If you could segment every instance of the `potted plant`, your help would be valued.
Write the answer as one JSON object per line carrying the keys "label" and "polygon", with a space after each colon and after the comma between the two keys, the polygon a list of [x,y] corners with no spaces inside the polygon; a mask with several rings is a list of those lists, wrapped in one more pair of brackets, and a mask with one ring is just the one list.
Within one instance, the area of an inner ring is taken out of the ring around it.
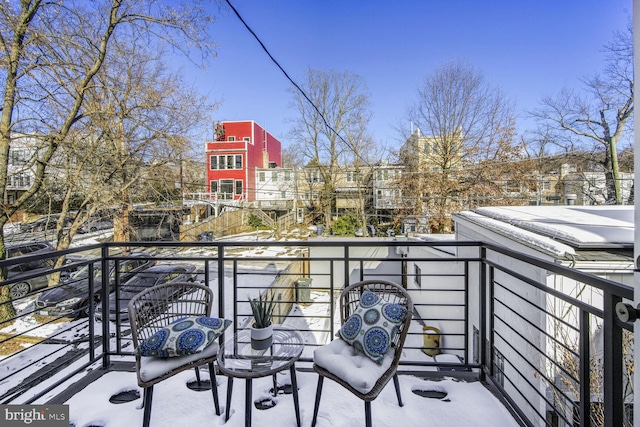
{"label": "potted plant", "polygon": [[276,304],[274,300],[275,296],[273,293],[269,299],[269,291],[261,293],[258,297],[250,300],[250,304],[254,318],[251,329],[251,342],[252,348],[260,350],[268,348],[271,344],[273,332],[272,316]]}

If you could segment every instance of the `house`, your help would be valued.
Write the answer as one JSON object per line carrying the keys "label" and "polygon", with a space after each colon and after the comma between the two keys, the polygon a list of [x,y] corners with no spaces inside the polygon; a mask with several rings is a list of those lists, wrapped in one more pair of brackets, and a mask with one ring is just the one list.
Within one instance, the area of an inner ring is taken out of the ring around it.
{"label": "house", "polygon": [[229,201],[256,201],[256,169],[261,168],[271,168],[280,167],[282,163],[282,151],[281,142],[253,120],[248,121],[225,121],[216,123],[214,131],[215,135],[214,141],[206,142],[206,147],[207,189],[213,199]]}
{"label": "house", "polygon": [[[507,372],[511,370],[527,372],[526,379],[537,378],[542,371],[554,380],[550,382],[536,382],[536,387],[546,393],[545,398],[534,392],[522,396],[522,401],[527,401],[533,406],[546,407],[549,416],[574,417],[578,399],[578,386],[566,378],[575,372],[575,359],[567,350],[584,346],[585,338],[577,333],[574,324],[586,324],[591,344],[591,364],[597,368],[591,372],[592,392],[601,397],[602,384],[598,376],[602,369],[604,347],[603,332],[605,326],[601,320],[591,318],[585,320],[586,311],[556,296],[560,294],[600,310],[606,310],[608,297],[603,289],[589,286],[569,276],[559,274],[524,257],[521,261],[512,261],[511,269],[520,272],[518,280],[505,281],[500,270],[493,271],[492,276],[497,283],[505,283],[504,287],[497,287],[494,294],[501,302],[497,309],[500,317],[511,319],[508,323],[495,322],[494,333],[501,338],[500,351],[495,354],[495,363]],[[597,206],[572,206],[538,206],[486,207],[454,214],[457,242],[480,241],[509,248],[537,259],[564,266],[632,287],[634,282],[634,207],[617,205]],[[533,366],[527,359],[519,360],[510,344],[516,341],[538,343],[540,350],[534,357],[538,364]],[[533,290],[527,281],[543,282],[544,286]],[[622,375],[621,381],[625,382],[633,376],[621,367]],[[461,247],[457,256],[472,255],[471,251]],[[524,381],[511,383],[515,389],[523,387]],[[501,263],[500,255],[491,257],[490,262]],[[481,298],[481,295],[472,291],[469,298]],[[625,393],[622,397],[627,404],[632,398]],[[519,318],[513,313],[523,313],[526,317]],[[504,360],[512,361],[505,369]],[[556,401],[553,408],[549,405],[549,401]],[[624,348],[629,354],[632,348]],[[623,343],[631,342],[624,338]],[[527,331],[517,333],[513,330]]]}
{"label": "house", "polygon": [[294,168],[255,168],[256,174],[255,201],[254,206],[261,209],[276,211],[288,211],[293,209],[296,198],[297,190],[295,172]]}
{"label": "house", "polygon": [[25,191],[29,190],[33,183],[35,174],[33,166],[31,161],[37,149],[37,139],[31,136],[25,135],[14,135],[9,150],[8,157],[7,184],[3,196],[4,203],[9,204],[13,204],[21,195]]}

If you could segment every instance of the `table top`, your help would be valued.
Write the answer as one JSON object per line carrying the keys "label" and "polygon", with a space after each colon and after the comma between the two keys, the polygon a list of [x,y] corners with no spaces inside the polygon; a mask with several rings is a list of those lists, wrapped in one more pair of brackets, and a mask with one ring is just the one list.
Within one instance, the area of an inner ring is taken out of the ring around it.
{"label": "table top", "polygon": [[251,346],[250,330],[241,330],[234,334],[227,337],[220,347],[218,354],[218,367],[223,374],[239,378],[258,378],[274,374],[288,368],[298,360],[304,348],[304,340],[298,331],[284,327],[276,326],[273,332],[273,340],[271,346],[265,350],[254,350]]}

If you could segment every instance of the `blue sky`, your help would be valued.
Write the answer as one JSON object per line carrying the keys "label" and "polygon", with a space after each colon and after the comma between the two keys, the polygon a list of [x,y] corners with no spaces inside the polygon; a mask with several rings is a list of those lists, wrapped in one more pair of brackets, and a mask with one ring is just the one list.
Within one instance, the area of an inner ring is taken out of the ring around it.
{"label": "blue sky", "polygon": [[[519,115],[536,107],[542,95],[557,93],[564,86],[579,87],[579,79],[601,70],[603,65],[602,46],[612,40],[613,32],[625,29],[632,12],[632,0],[403,0],[393,1],[367,0],[230,0],[278,61],[294,80],[302,82],[307,68],[352,72],[363,77],[371,94],[372,114],[370,132],[378,142],[388,147],[396,147],[401,139],[395,128],[405,115],[408,106],[415,100],[418,86],[434,69],[452,60],[460,60],[477,68],[491,84],[499,86],[513,101]],[[294,143],[287,135],[290,126],[286,120],[296,116],[296,110],[290,107],[292,96],[287,90],[290,84],[232,12],[224,5],[212,30],[218,53],[205,71],[187,70],[187,80],[221,106],[211,114],[213,120],[255,120],[287,145]],[[518,130],[523,133],[533,124],[520,116]]]}

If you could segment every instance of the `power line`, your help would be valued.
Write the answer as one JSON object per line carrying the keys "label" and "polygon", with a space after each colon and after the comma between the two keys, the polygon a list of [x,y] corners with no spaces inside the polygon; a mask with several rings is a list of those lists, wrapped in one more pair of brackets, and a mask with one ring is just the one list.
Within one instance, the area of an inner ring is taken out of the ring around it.
{"label": "power line", "polygon": [[273,63],[274,63],[287,79],[302,95],[311,105],[315,110],[323,121],[325,126],[339,138],[343,142],[348,145],[347,141],[330,125],[321,111],[305,92],[289,75],[285,70],[273,56],[258,36],[241,16],[235,7],[231,4],[230,0],[226,0],[226,2],[241,22],[257,41]]}

